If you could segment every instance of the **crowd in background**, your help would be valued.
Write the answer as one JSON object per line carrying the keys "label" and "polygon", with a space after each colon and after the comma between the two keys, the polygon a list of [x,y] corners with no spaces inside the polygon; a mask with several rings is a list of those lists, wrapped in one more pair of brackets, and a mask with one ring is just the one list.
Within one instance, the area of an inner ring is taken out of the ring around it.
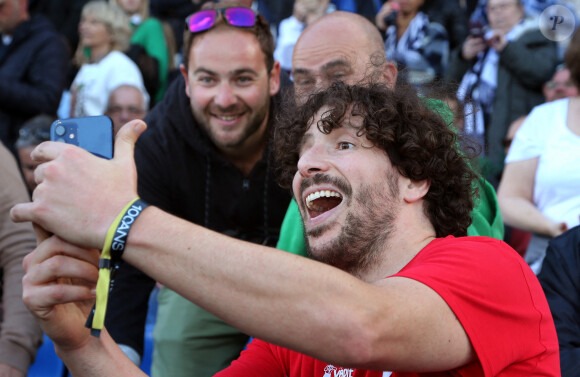
{"label": "crowd in background", "polygon": [[[499,204],[506,230],[504,240],[514,247],[539,275],[549,240],[580,224],[580,178],[577,167],[580,147],[580,130],[565,126],[577,123],[580,111],[576,104],[580,74],[580,42],[571,40],[571,35],[561,40],[548,39],[539,26],[543,11],[556,4],[569,10],[575,27],[578,19],[576,1],[542,0],[502,0],[489,3],[485,0],[257,0],[232,2],[254,8],[266,18],[276,41],[274,58],[280,62],[283,87],[287,89],[293,86],[292,63],[293,48],[302,30],[325,14],[338,10],[359,13],[371,21],[382,33],[387,59],[396,63],[399,73],[398,80],[411,83],[421,95],[444,98],[454,115],[454,126],[465,139],[464,146],[479,151],[478,170],[498,192]],[[107,115],[114,121],[115,132],[130,119],[143,119],[152,108],[162,101],[172,82],[181,76],[180,65],[183,61],[183,30],[186,17],[204,7],[204,0],[82,0],[63,2],[56,0],[0,0],[0,139],[21,167],[21,178],[13,172],[2,177],[0,191],[3,195],[8,186],[6,179],[22,178],[27,186],[16,184],[19,197],[31,195],[36,185],[33,173],[36,163],[30,159],[31,149],[49,138],[49,126],[58,118]],[[5,325],[0,334],[0,362],[22,371],[32,363],[39,342],[38,329],[29,317],[33,329],[27,344],[19,344],[25,356],[5,357]],[[4,284],[3,300],[14,297],[17,287],[8,294],[8,278],[16,274],[14,260],[2,256],[8,252],[0,238],[0,259]],[[24,240],[22,250],[31,247],[29,240]],[[2,159],[12,158],[3,152]]]}

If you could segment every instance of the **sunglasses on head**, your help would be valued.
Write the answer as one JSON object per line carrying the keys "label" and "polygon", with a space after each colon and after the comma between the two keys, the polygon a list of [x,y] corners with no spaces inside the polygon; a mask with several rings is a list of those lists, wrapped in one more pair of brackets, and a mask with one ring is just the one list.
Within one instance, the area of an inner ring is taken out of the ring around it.
{"label": "sunglasses on head", "polygon": [[231,7],[227,8],[223,8],[202,10],[194,13],[187,17],[186,22],[186,26],[189,31],[193,33],[201,32],[209,29],[213,27],[220,14],[228,24],[235,27],[248,28],[252,27],[256,24],[256,20],[258,16],[251,8],[243,7]]}

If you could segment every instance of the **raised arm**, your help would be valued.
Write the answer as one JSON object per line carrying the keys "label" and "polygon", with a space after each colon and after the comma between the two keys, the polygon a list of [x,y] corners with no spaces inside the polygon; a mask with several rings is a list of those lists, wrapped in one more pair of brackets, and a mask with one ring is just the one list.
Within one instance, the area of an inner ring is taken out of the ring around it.
{"label": "raised arm", "polygon": [[[361,368],[389,370],[399,369],[442,370],[464,365],[473,359],[473,351],[465,331],[445,301],[433,290],[414,280],[403,278],[382,279],[375,283],[368,283],[330,266],[280,251],[233,239],[192,224],[149,206],[136,220],[129,234],[128,245],[123,258],[143,272],[248,334],[329,362]],[[45,143],[34,152],[35,158],[46,162],[37,172],[38,187],[34,203],[19,205],[13,209],[13,217],[20,221],[33,221],[70,242],[100,249],[111,221],[136,194],[132,148],[137,135],[145,129],[143,122],[135,121],[124,127],[117,139],[115,157],[112,161],[100,160],[77,148],[57,143]],[[65,357],[77,365],[94,352],[98,352],[101,361],[110,357],[123,368],[127,368],[125,361],[116,354],[105,333],[101,340],[77,341],[77,348]],[[87,360],[85,364],[97,369],[96,361]],[[66,276],[67,271],[58,268],[57,276]],[[67,339],[58,338],[55,342],[67,344]],[[52,305],[58,304],[58,297],[53,297]]]}

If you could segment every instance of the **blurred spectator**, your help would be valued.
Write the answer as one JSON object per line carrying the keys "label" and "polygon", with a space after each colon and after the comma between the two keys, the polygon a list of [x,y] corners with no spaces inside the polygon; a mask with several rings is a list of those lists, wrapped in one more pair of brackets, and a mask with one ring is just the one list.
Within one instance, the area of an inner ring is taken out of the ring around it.
{"label": "blurred spectator", "polygon": [[172,65],[173,57],[167,43],[162,23],[157,19],[149,16],[149,0],[109,0],[111,4],[119,6],[130,18],[131,25],[133,32],[130,41],[130,47],[127,53],[139,67],[143,76],[145,85],[151,99],[152,105],[160,101],[167,89],[169,76],[169,70]]}
{"label": "blurred spectator", "polygon": [[21,171],[28,189],[31,194],[37,185],[34,179],[34,170],[39,164],[39,162],[33,161],[30,156],[33,149],[42,142],[50,140],[50,126],[58,117],[45,114],[41,114],[32,118],[23,124],[19,131],[19,136],[15,145],[18,153]]}
{"label": "blurred spectator", "polygon": [[112,120],[114,125],[114,133],[116,134],[123,125],[129,121],[135,119],[143,119],[147,113],[149,106],[147,94],[140,89],[134,86],[124,84],[114,89],[111,93],[109,97],[107,108],[105,115],[109,116]]}
{"label": "blurred spectator", "polygon": [[425,0],[421,10],[428,16],[430,21],[442,25],[446,30],[449,42],[449,49],[452,50],[463,43],[463,42],[469,33],[468,26],[468,16],[465,9],[460,6],[460,0]]}
{"label": "blurred spectator", "polygon": [[262,14],[270,24],[272,33],[275,38],[277,38],[278,34],[279,25],[282,20],[287,18],[291,16],[293,12],[293,8],[294,0],[256,0],[257,8],[260,14]]}
{"label": "blurred spectator", "polygon": [[[537,18],[547,7],[555,5],[561,5],[566,7],[572,11],[575,16],[576,16],[574,1],[566,0],[522,0],[519,2],[523,5],[525,14],[533,18]],[[480,0],[474,2],[476,3],[472,10],[469,14],[472,21],[476,21],[485,24],[489,23],[486,8],[488,0]]]}
{"label": "blurred spectator", "polygon": [[56,113],[62,93],[64,89],[69,57],[64,41],[45,17],[38,14],[31,17],[27,10],[28,4],[26,0],[2,0],[0,9],[0,141],[16,155],[14,147],[20,125],[29,118],[42,113]]}
{"label": "blurred spectator", "polygon": [[329,0],[296,0],[294,4],[293,13],[290,17],[285,19],[280,22],[278,36],[276,43],[276,48],[274,52],[274,58],[279,61],[282,69],[288,72],[292,70],[292,54],[297,40],[304,28],[321,17],[324,14],[334,10],[334,6],[330,6]]}
{"label": "blurred spectator", "polygon": [[200,9],[205,0],[150,0],[150,10],[152,16],[169,25],[172,33],[175,38],[175,44],[173,47],[174,50],[179,52],[183,43],[184,21],[188,15]]}
{"label": "blurred spectator", "polygon": [[[580,159],[580,96],[558,100],[535,107],[516,134],[506,160],[506,166],[498,192],[499,205],[506,224],[534,233],[525,254],[525,259],[536,273],[540,272],[549,239],[580,223],[580,171],[577,164]],[[565,56],[565,63],[570,69],[572,81],[578,86],[580,82],[580,28],[574,35]]]}
{"label": "blurred spectator", "polygon": [[380,9],[384,2],[384,0],[331,0],[331,3],[335,5],[337,10],[348,11],[346,12],[356,13],[366,18],[371,22],[374,22],[375,17],[377,13]]}
{"label": "blurred spectator", "polygon": [[553,239],[549,242],[543,267],[538,277],[548,301],[557,332],[560,352],[561,377],[578,377],[580,369],[580,314],[580,228],[578,226]]}
{"label": "blurred spectator", "polygon": [[447,33],[442,25],[430,21],[428,16],[420,10],[424,0],[391,0],[386,2],[376,16],[376,25],[382,30],[386,30],[385,47],[387,60],[396,62],[400,73],[399,75],[415,86],[422,86],[433,82],[437,78],[443,76],[446,68],[449,56],[449,45]]}
{"label": "blurred spectator", "polygon": [[0,285],[1,289],[0,294],[0,377],[24,377],[29,367],[32,363],[42,338],[42,333],[34,318],[24,305],[22,299],[23,257],[36,248],[36,240],[31,223],[13,223],[10,218],[10,210],[15,204],[26,202],[30,200],[15,160],[7,148],[0,144]]}
{"label": "blurred spectator", "polygon": [[463,133],[464,123],[463,103],[461,103],[457,97],[457,85],[455,84],[443,82],[431,84],[422,88],[421,92],[426,98],[437,99],[444,102],[451,112],[452,117],[452,124],[458,133]]}
{"label": "blurred spectator", "polygon": [[[518,228],[505,224],[506,231],[505,234],[505,241],[524,258],[531,236],[531,234]],[[523,124],[527,116],[523,115],[511,123],[508,129],[505,137],[503,141],[503,145],[505,149],[505,154],[508,155],[511,144],[517,131]]]}
{"label": "blurred spectator", "polygon": [[[519,0],[522,5],[523,5],[525,14],[529,17],[537,20],[545,9],[556,4],[568,8],[574,17],[574,25],[577,25],[579,20],[578,18],[577,7],[578,3],[577,0]],[[479,0],[477,5],[470,17],[470,21],[485,25],[488,23],[488,17],[486,9],[488,0]],[[557,42],[557,54],[559,60],[561,60],[569,42],[570,38],[565,38]],[[558,10],[557,14],[561,14],[562,12]]]}
{"label": "blurred spectator", "polygon": [[546,102],[550,102],[559,99],[578,96],[578,89],[575,83],[572,81],[569,69],[562,65],[554,74],[552,78],[543,85],[543,92]]}
{"label": "blurred spectator", "polygon": [[490,29],[483,35],[470,35],[460,47],[453,51],[448,71],[448,79],[461,82],[458,92],[459,99],[465,102],[465,131],[483,147],[484,155],[484,176],[493,184],[497,186],[503,167],[504,152],[502,141],[510,124],[518,117],[526,114],[535,106],[544,102],[542,86],[552,75],[557,64],[556,44],[543,36],[535,19],[525,18],[524,9],[519,0],[489,0],[487,8]]}
{"label": "blurred spectator", "polygon": [[113,89],[122,84],[130,84],[144,89],[143,79],[138,67],[129,57],[122,52],[128,49],[131,32],[128,18],[121,9],[102,1],[91,1],[84,6],[81,16],[81,21],[79,25],[80,41],[75,57],[75,61],[80,68],[71,86],[71,117],[91,116],[104,114],[109,96]]}
{"label": "blurred spectator", "polygon": [[[551,80],[543,85],[543,92],[547,102],[569,97],[574,97],[578,95],[578,90],[575,84],[571,81],[569,69],[562,64],[554,74]],[[523,256],[524,256],[531,237],[531,233],[506,225],[506,242]],[[507,156],[509,149],[517,131],[521,127],[527,116],[524,115],[515,120],[508,129],[503,142]]]}
{"label": "blurred spectator", "polygon": [[79,41],[78,24],[79,26],[81,12],[83,7],[89,0],[69,0],[65,1],[59,0],[31,0],[29,8],[31,14],[41,13],[50,20],[55,28],[64,38],[68,48],[71,59]]}
{"label": "blurred spectator", "polygon": [[524,115],[518,118],[511,123],[507,130],[506,135],[503,141],[503,147],[504,145],[506,155],[507,155],[509,151],[514,138],[517,131],[521,126],[527,117],[528,116]]}

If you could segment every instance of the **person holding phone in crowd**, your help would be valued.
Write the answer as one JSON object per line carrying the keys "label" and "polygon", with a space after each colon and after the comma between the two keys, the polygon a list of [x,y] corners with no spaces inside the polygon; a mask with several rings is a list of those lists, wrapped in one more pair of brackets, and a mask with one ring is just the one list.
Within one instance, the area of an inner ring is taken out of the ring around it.
{"label": "person holding phone in crowd", "polygon": [[[501,241],[484,237],[465,237],[471,218],[474,173],[465,155],[458,152],[456,133],[409,88],[398,87],[395,91],[384,85],[349,86],[339,82],[310,97],[303,106],[288,108],[275,133],[277,164],[282,168],[281,183],[292,188],[304,220],[306,239],[312,260],[230,237],[188,222],[141,202],[139,213],[135,214],[121,258],[255,338],[237,361],[217,376],[322,376],[331,374],[369,377],[447,375],[490,376],[559,375],[558,341],[548,305],[537,278],[517,253]],[[73,146],[60,143],[43,144],[32,155],[40,161],[38,194],[33,203],[24,203],[12,208],[15,221],[32,221],[55,236],[43,240],[35,252],[25,259],[24,298],[74,376],[143,375],[121,352],[105,330],[96,338],[83,326],[92,304],[100,249],[111,230],[111,221],[137,198],[133,145],[146,126],[139,120],[125,125],[117,136],[114,160],[103,160]],[[87,216],[98,210],[101,216]]]}
{"label": "person holding phone in crowd", "polygon": [[455,82],[459,82],[458,97],[465,105],[465,123],[464,132],[478,144],[482,152],[482,169],[486,178],[497,188],[503,170],[505,154],[502,142],[511,123],[520,116],[528,114],[531,109],[544,101],[542,87],[551,77],[558,63],[557,44],[542,35],[536,19],[526,16],[522,0],[488,0],[485,7],[489,26],[483,31],[480,26],[477,33],[468,37],[461,47],[456,48],[452,53],[446,79]]}

